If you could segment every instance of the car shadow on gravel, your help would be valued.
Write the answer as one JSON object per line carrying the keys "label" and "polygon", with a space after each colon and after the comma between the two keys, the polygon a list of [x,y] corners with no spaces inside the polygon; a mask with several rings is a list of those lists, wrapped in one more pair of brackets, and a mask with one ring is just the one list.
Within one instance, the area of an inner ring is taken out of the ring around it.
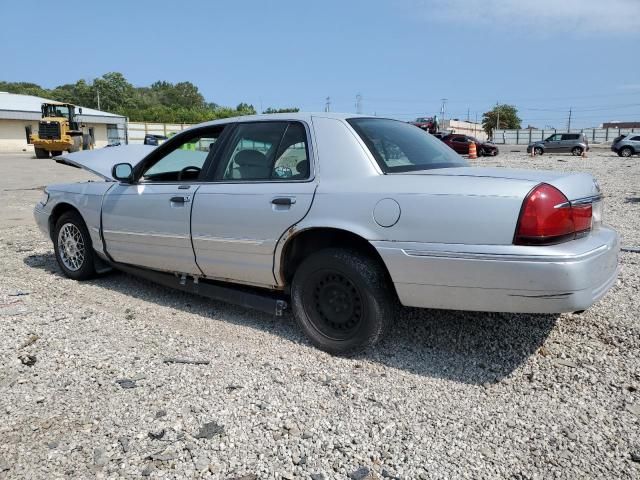
{"label": "car shadow on gravel", "polygon": [[[478,385],[497,382],[510,375],[541,347],[556,324],[558,315],[494,313],[402,308],[391,332],[377,347],[352,357],[354,360],[375,362],[415,374]],[[297,343],[309,344],[297,327],[291,315],[280,318],[259,312],[170,289],[117,271],[84,283],[91,284],[162,306],[174,308],[189,313],[266,331]],[[27,266],[44,270],[60,278],[66,278],[60,270],[52,253],[25,256],[24,262]]]}

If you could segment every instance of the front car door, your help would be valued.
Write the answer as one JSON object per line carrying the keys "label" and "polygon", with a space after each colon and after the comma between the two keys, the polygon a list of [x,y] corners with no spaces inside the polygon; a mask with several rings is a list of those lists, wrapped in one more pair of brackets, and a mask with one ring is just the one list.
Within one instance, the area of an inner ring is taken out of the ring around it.
{"label": "front car door", "polygon": [[546,139],[544,142],[544,147],[545,151],[551,153],[560,151],[560,143],[562,135],[560,134],[554,134]]}
{"label": "front car door", "polygon": [[469,142],[465,136],[456,135],[451,138],[451,146],[457,153],[462,154],[468,154],[469,150]]}
{"label": "front car door", "polygon": [[130,184],[121,183],[111,188],[104,198],[102,210],[103,232],[107,253],[117,262],[166,271],[198,275],[202,273],[196,264],[190,236],[190,222],[191,208],[203,171],[215,154],[215,147],[224,127],[217,126],[185,132],[156,150],[136,168],[134,182]]}
{"label": "front car door", "polygon": [[192,221],[193,244],[198,264],[206,276],[214,278],[263,286],[271,286],[276,284],[273,272],[273,257],[278,240],[289,228],[297,223],[305,216],[311,205],[315,189],[311,134],[311,126],[299,121],[263,121],[238,123],[225,142],[224,151],[211,167],[207,181],[199,189],[193,206]]}

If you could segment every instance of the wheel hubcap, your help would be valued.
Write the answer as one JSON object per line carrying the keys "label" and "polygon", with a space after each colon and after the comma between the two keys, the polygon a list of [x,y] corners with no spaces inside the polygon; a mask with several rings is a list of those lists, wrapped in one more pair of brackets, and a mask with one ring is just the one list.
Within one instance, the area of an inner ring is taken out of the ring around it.
{"label": "wheel hubcap", "polygon": [[74,223],[66,223],[61,228],[58,235],[58,247],[60,259],[65,267],[72,271],[77,271],[82,267],[85,257],[85,244],[80,230]]}
{"label": "wheel hubcap", "polygon": [[359,327],[363,318],[363,307],[360,293],[354,284],[345,276],[338,272],[325,272],[317,272],[312,279],[312,285],[310,302],[313,306],[311,318],[316,329],[324,335],[330,338],[339,340],[349,338]]}

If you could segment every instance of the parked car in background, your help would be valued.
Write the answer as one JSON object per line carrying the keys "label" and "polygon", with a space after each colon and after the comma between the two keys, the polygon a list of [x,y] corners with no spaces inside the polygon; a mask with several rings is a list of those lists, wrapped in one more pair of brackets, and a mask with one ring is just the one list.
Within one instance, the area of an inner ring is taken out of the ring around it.
{"label": "parked car in background", "polygon": [[612,142],[611,150],[618,154],[621,157],[629,157],[636,154],[640,154],[640,133],[633,133],[619,136]]}
{"label": "parked car in background", "polygon": [[570,153],[579,157],[584,152],[589,151],[589,145],[587,137],[582,133],[556,133],[544,140],[530,143],[527,147],[527,153],[534,151],[536,155],[542,155],[545,153]]}
{"label": "parked car in background", "polygon": [[315,346],[336,354],[376,344],[391,324],[397,304],[414,307],[481,311],[551,313],[584,310],[600,299],[617,280],[619,242],[617,233],[602,223],[603,200],[598,184],[589,173],[470,167],[462,157],[429,134],[402,121],[332,113],[289,113],[221,119],[184,130],[158,147],[131,145],[61,155],[56,161],[86,169],[102,177],[104,181],[48,186],[34,212],[38,227],[52,240],[57,263],[66,276],[81,281],[113,267],[179,289],[281,315],[290,303],[295,320]]}
{"label": "parked car in background", "polygon": [[478,156],[494,156],[498,155],[499,151],[497,146],[490,142],[482,142],[471,136],[459,134],[449,134],[442,137],[441,140],[459,154],[469,154],[469,147],[471,143],[475,143]]}
{"label": "parked car in background", "polygon": [[156,134],[146,134],[144,138],[143,144],[148,145],[157,146],[165,142],[168,138],[167,136]]}

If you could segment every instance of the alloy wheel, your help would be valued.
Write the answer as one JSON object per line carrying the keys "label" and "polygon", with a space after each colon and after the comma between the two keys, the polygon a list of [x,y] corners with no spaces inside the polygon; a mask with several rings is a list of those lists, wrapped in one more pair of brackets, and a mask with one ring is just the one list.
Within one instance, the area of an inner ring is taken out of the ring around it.
{"label": "alloy wheel", "polygon": [[80,229],[74,223],[65,223],[59,231],[57,242],[60,258],[64,266],[71,271],[77,271],[81,269],[85,260],[86,252],[85,243]]}

